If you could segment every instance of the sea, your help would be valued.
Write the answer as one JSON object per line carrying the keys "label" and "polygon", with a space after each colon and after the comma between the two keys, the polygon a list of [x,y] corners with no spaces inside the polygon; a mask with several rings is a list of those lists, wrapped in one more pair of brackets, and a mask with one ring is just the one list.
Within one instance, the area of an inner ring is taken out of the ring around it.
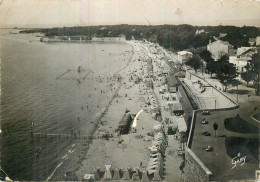
{"label": "sea", "polygon": [[18,30],[0,29],[1,86],[1,112],[0,116],[2,133],[0,137],[1,145],[1,167],[8,175],[13,180],[28,180],[32,181],[47,180],[67,180],[71,177],[73,179],[74,173],[81,167],[81,163],[91,142],[91,134],[95,131],[97,119],[113,97],[118,86],[116,76],[120,70],[124,69],[133,53],[131,44],[120,42],[93,42],[89,43],[71,42],[57,42],[49,43],[39,42],[41,34],[17,34]]}

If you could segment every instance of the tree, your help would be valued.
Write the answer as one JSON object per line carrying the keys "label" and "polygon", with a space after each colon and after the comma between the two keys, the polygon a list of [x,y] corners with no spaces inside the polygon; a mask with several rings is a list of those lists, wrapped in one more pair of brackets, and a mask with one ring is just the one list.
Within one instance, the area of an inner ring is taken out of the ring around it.
{"label": "tree", "polygon": [[206,64],[206,68],[211,75],[212,78],[212,74],[216,73],[216,68],[217,62],[215,61],[211,58],[211,60],[210,58]]}
{"label": "tree", "polygon": [[249,82],[253,80],[254,78],[253,73],[248,70],[248,71],[241,73],[241,77],[245,82],[246,80],[247,86],[248,87]]}
{"label": "tree", "polygon": [[211,54],[208,50],[203,50],[203,51],[199,53],[201,54],[199,54],[202,59],[206,62],[206,69],[211,75],[212,78],[212,74],[216,73],[216,62],[215,62],[213,58],[212,60]]}
{"label": "tree", "polygon": [[211,55],[211,53],[207,50],[206,49],[202,51],[199,53],[199,55],[204,61],[208,63],[208,62],[212,60]]}
{"label": "tree", "polygon": [[228,57],[225,55],[220,58],[220,59],[216,64],[216,78],[220,81],[224,88],[224,91],[226,91],[228,86],[229,85],[233,83],[235,78],[236,78],[236,69],[234,64],[228,62]]}
{"label": "tree", "polygon": [[215,138],[216,136],[216,132],[218,128],[218,124],[216,122],[213,124],[213,128],[215,131]]}
{"label": "tree", "polygon": [[199,56],[200,55],[195,54],[194,56],[187,60],[187,62],[185,64],[192,67],[195,71],[196,73],[197,71],[200,67],[202,64],[202,62]]}
{"label": "tree", "polygon": [[254,109],[255,114],[258,108],[255,106]]}

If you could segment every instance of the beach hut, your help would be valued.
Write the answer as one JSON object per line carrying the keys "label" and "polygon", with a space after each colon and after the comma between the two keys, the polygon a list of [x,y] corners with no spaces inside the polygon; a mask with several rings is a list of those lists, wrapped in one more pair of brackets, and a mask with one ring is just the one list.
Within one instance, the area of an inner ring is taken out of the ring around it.
{"label": "beach hut", "polygon": [[111,165],[105,165],[105,169],[104,180],[112,180],[111,167]]}
{"label": "beach hut", "polygon": [[177,80],[174,75],[171,75],[167,77],[168,89],[170,93],[174,93],[178,91],[178,84]]}
{"label": "beach hut", "polygon": [[172,104],[171,109],[173,114],[178,115],[182,115],[184,113],[181,103],[177,102],[172,102]]}
{"label": "beach hut", "polygon": [[101,179],[101,177],[100,170],[96,168],[94,168],[93,171],[94,176],[94,180],[97,181]]}
{"label": "beach hut", "polygon": [[154,174],[153,181],[162,181],[161,176],[158,170],[155,170]]}
{"label": "beach hut", "polygon": [[134,170],[132,172],[132,180],[136,181],[140,181],[139,169],[138,168],[134,168]]}
{"label": "beach hut", "polygon": [[125,180],[129,180],[130,182],[131,177],[130,173],[131,175],[131,173],[130,169],[126,168],[125,167],[123,171],[123,175],[122,179]]}
{"label": "beach hut", "polygon": [[150,181],[146,170],[145,169],[142,173],[142,181]]}
{"label": "beach hut", "polygon": [[131,125],[133,120],[130,114],[126,114],[126,112],[121,120],[120,120],[117,131],[121,134],[128,134],[131,128]]}
{"label": "beach hut", "polygon": [[120,178],[120,169],[116,168],[115,167],[113,178],[113,180],[120,180],[121,176]]}

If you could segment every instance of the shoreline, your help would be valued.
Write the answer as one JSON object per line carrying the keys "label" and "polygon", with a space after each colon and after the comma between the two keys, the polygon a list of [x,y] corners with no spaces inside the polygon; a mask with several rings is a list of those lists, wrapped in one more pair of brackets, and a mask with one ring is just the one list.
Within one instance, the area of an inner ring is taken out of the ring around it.
{"label": "shoreline", "polygon": [[[117,74],[121,71],[127,68],[133,57],[134,53],[134,49],[132,44],[126,41],[123,43],[129,44],[131,45],[131,49],[132,50],[128,51],[132,53],[129,58],[125,66],[124,66],[120,69],[112,73],[116,76],[113,78],[113,82],[114,82],[112,87],[115,87],[116,89],[109,100],[107,104],[102,108],[100,110],[96,115],[95,119],[93,119],[93,122],[90,122],[90,131],[87,132],[89,133],[86,138],[81,137],[81,146],[78,146],[78,153],[83,153],[77,157],[77,160],[73,161],[73,163],[78,161],[81,163],[86,159],[89,151],[92,146],[93,142],[93,141],[97,139],[97,131],[100,125],[102,119],[106,114],[109,108],[113,102],[116,98],[122,86],[122,82],[117,80],[119,75]],[[55,173],[60,173],[59,171],[61,166],[66,162],[67,162],[67,157],[66,159],[61,161],[62,165],[58,164],[58,165],[54,170],[52,175],[50,179],[48,176],[48,180],[56,180],[56,176]],[[80,166],[77,164],[73,164],[74,168],[73,166],[72,169],[65,172],[75,171],[76,173],[80,170]],[[89,128],[89,124],[84,126],[85,127]]]}

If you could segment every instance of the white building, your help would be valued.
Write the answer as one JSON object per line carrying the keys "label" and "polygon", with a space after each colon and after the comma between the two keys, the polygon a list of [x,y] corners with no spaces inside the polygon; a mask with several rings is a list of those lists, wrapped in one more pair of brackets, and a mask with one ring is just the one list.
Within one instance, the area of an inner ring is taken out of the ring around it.
{"label": "white building", "polygon": [[230,56],[229,58],[229,62],[235,65],[236,69],[238,73],[241,73],[246,71],[245,67],[247,64],[248,60],[252,59],[250,58],[239,58],[235,56]]}
{"label": "white building", "polygon": [[235,65],[238,73],[241,73],[246,71],[245,67],[247,64],[249,60],[251,60],[252,55],[256,53],[257,53],[256,47],[242,47],[237,49],[237,55],[235,56],[230,56],[229,58],[229,62]]}
{"label": "white building", "polygon": [[204,33],[206,32],[202,29],[200,30],[196,30],[195,35],[198,35]]}
{"label": "white building", "polygon": [[248,42],[250,46],[255,46],[256,42],[256,38],[249,38],[249,41]]}
{"label": "white building", "polygon": [[178,56],[178,61],[182,64],[184,64],[187,60],[193,56],[194,55],[190,52],[186,51],[179,51],[181,52],[177,52]]}
{"label": "white building", "polygon": [[237,57],[241,58],[244,57],[252,57],[253,54],[257,53],[256,47],[240,47],[242,48],[238,48],[237,51]]}
{"label": "white building", "polygon": [[92,37],[92,41],[124,41],[127,39],[124,37]]}
{"label": "white building", "polygon": [[259,46],[260,44],[260,36],[257,36],[256,39],[256,46]]}
{"label": "white building", "polygon": [[212,57],[215,61],[219,60],[223,55],[228,55],[229,53],[229,52],[233,46],[231,45],[227,42],[221,40],[217,40],[211,43],[211,40],[210,42],[207,46],[207,50],[211,53]]}

